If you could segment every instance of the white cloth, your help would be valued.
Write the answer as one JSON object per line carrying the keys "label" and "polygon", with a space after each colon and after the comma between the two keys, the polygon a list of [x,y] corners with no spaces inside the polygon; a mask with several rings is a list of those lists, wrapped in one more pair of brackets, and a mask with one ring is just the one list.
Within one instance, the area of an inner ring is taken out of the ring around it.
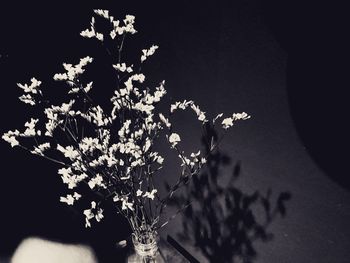
{"label": "white cloth", "polygon": [[96,257],[91,247],[84,245],[76,244],[78,245],[69,244],[65,244],[57,242],[50,241],[35,237],[31,237],[23,240],[18,247],[15,252],[11,260],[11,263],[78,263],[97,263]]}

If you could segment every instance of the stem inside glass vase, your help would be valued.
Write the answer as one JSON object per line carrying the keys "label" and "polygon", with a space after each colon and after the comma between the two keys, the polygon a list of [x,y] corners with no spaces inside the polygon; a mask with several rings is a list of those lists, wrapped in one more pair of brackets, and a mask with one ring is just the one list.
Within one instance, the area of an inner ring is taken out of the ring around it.
{"label": "stem inside glass vase", "polygon": [[158,234],[157,232],[153,230],[148,230],[150,231],[144,231],[137,235],[137,234],[133,233],[132,236],[132,240],[136,254],[142,259],[142,262],[156,262],[156,258],[158,250],[158,243],[157,245]]}

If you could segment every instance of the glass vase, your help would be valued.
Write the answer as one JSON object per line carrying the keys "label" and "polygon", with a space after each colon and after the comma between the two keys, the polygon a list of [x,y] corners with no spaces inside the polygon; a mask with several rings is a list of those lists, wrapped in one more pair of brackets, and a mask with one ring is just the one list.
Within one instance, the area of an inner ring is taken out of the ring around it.
{"label": "glass vase", "polygon": [[185,263],[190,262],[185,259],[183,255],[173,247],[166,241],[161,238],[156,231],[147,231],[142,234],[137,235],[133,233],[128,243],[129,249],[127,260],[128,263],[177,263]]}
{"label": "glass vase", "polygon": [[132,263],[161,263],[166,261],[160,255],[158,246],[159,238],[157,231],[148,231],[150,232],[145,232],[141,234],[137,235],[134,232],[131,236],[132,246],[131,251],[129,254],[127,262]]}

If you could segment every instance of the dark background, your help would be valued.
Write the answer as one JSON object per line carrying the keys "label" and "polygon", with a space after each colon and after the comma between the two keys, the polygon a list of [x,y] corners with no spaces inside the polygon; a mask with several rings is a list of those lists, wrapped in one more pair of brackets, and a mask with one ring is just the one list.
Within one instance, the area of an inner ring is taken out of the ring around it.
{"label": "dark background", "polygon": [[[2,120],[1,133],[18,128],[30,117],[30,110],[17,100],[21,93],[14,83],[27,81],[33,76],[44,81],[61,69],[60,63],[88,55],[98,46],[81,39],[78,33],[88,27],[93,8],[107,8],[118,19],[128,13],[136,15],[136,27],[139,32],[131,44],[140,49],[156,42],[161,48],[149,65],[148,75],[155,84],[165,78],[169,97],[176,99],[191,98],[200,104],[204,110],[213,114],[246,111],[252,115],[252,119],[237,126],[226,138],[221,148],[232,159],[232,163],[239,161],[241,169],[237,186],[243,193],[266,192],[269,188],[276,196],[286,190],[292,198],[286,205],[286,214],[283,219],[279,217],[268,227],[274,237],[268,241],[252,242],[256,253],[255,262],[348,262],[350,239],[349,234],[350,206],[348,160],[348,142],[346,125],[348,108],[345,77],[344,18],[334,5],[313,5],[307,2],[251,1],[238,0],[234,1],[184,1],[144,3],[140,1],[127,4],[116,1],[113,5],[92,6],[74,3],[44,4],[30,3],[1,4],[0,28],[1,36],[0,48],[1,114]],[[3,141],[0,145],[2,168],[0,186],[0,255],[9,256],[24,237],[31,235],[41,236],[66,242],[89,242],[100,252],[113,240],[124,238],[128,233],[121,220],[112,216],[91,230],[85,230],[79,214],[57,202],[63,190],[60,179],[56,174],[57,167],[18,149],[12,149]],[[193,149],[200,141],[189,118],[177,124],[187,135],[188,149]],[[175,237],[179,230],[181,216],[164,230]],[[201,261],[205,261],[204,255],[189,242],[183,246]],[[231,165],[221,170],[223,178],[230,176]],[[108,89],[99,88],[108,95]],[[175,179],[168,173],[168,180]]]}

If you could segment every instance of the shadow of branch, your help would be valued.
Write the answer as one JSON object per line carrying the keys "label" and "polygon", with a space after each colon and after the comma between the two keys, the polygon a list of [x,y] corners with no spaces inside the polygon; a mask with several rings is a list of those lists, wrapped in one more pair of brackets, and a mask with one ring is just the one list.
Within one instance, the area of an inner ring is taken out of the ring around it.
{"label": "shadow of branch", "polygon": [[291,194],[287,192],[282,192],[274,202],[272,202],[272,191],[268,190],[266,194],[261,194],[258,190],[252,194],[248,194],[244,192],[235,185],[236,180],[240,177],[241,171],[241,163],[238,162],[234,165],[232,174],[228,181],[223,183],[220,175],[222,168],[231,165],[231,158],[219,150],[210,153],[209,145],[207,138],[217,138],[215,131],[209,126],[207,130],[208,137],[202,139],[203,144],[208,154],[206,170],[192,179],[191,183],[185,185],[183,191],[169,200],[169,205],[180,210],[183,204],[191,202],[191,206],[186,209],[182,218],[182,231],[178,234],[178,238],[182,241],[190,242],[207,258],[209,262],[243,262],[247,263],[252,262],[257,258],[257,252],[254,246],[257,241],[268,242],[273,238],[273,234],[268,229],[269,225],[279,217],[286,217],[286,202],[291,198]]}

